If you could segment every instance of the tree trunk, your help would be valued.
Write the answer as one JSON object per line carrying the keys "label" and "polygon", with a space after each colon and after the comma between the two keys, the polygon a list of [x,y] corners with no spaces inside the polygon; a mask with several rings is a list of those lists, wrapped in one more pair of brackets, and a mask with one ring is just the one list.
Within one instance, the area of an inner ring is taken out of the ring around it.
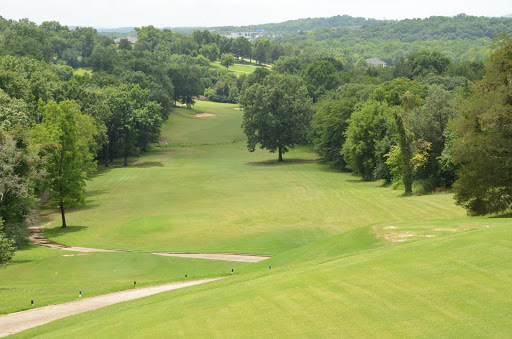
{"label": "tree trunk", "polygon": [[62,184],[63,178],[62,179],[63,174],[63,170],[64,154],[64,148],[62,148],[60,153],[59,172],[59,193],[60,207],[62,219],[62,226],[60,227],[65,228],[66,226],[65,215],[63,201],[63,182]]}
{"label": "tree trunk", "polygon": [[62,224],[61,228],[66,228],[67,226],[66,227],[65,213],[63,203],[63,201],[60,202],[60,207],[62,219]]}
{"label": "tree trunk", "polygon": [[123,166],[128,166],[128,160],[127,162],[128,152],[128,136],[126,131],[125,130],[124,139],[124,162]]}
{"label": "tree trunk", "polygon": [[[407,163],[404,163],[404,174],[403,181],[405,189],[405,194],[408,195],[412,194],[413,175],[411,166],[409,162],[405,162]],[[410,160],[410,156],[407,152],[408,158]]]}
{"label": "tree trunk", "polygon": [[280,146],[278,147],[279,155],[278,161],[281,162],[283,161],[282,152],[282,147]]}
{"label": "tree trunk", "polygon": [[109,159],[108,160],[109,155],[109,143],[107,140],[105,155],[105,167],[109,167],[109,163],[108,165]]}

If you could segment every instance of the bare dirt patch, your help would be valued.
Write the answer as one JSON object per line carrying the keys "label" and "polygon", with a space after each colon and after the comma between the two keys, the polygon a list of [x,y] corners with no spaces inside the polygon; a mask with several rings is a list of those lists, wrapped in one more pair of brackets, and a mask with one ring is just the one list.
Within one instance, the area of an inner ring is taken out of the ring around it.
{"label": "bare dirt patch", "polygon": [[236,107],[238,108],[234,108],[234,110],[237,110],[242,111],[243,109],[244,108]]}
{"label": "bare dirt patch", "polygon": [[200,118],[211,117],[216,117],[216,115],[211,113],[197,113],[193,116]]}
{"label": "bare dirt patch", "polygon": [[397,229],[400,227],[396,226],[386,226],[388,227],[383,227],[383,229]]}
{"label": "bare dirt patch", "polygon": [[65,254],[61,256],[63,257],[69,257],[82,256],[89,255],[86,253],[78,253],[74,254]]}

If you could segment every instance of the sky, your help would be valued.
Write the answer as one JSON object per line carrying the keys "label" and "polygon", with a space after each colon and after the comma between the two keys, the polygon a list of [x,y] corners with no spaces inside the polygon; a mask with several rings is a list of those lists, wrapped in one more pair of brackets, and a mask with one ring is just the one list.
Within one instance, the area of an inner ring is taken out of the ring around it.
{"label": "sky", "polygon": [[345,14],[352,16],[381,19],[425,18],[436,15],[451,16],[461,13],[479,16],[501,16],[512,13],[512,0],[435,0],[425,1],[403,0],[258,0],[254,1],[232,0],[145,0],[141,1],[119,0],[0,0],[0,16],[9,19],[27,18],[38,24],[44,21],[58,21],[62,24],[70,26],[90,26],[98,28],[119,27],[138,27],[150,25],[157,27],[206,27],[231,25],[236,26],[284,21],[301,18],[326,17]]}

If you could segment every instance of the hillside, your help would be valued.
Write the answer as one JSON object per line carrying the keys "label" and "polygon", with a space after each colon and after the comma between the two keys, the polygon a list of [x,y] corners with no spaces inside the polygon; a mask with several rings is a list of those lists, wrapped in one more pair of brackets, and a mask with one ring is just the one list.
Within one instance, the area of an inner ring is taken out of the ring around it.
{"label": "hillside", "polygon": [[[110,248],[114,247],[163,250],[263,253],[274,255],[271,259],[248,265],[191,259],[169,259],[134,253],[101,253],[62,258],[56,250],[47,250],[40,259],[22,252],[0,277],[2,284],[22,301],[29,288],[45,285],[37,294],[53,293],[53,300],[60,300],[58,287],[72,276],[84,274],[80,287],[85,291],[102,289],[90,275],[104,277],[110,291],[132,276],[141,282],[177,280],[180,272],[195,272],[194,279],[235,268],[235,275],[223,281],[165,293],[66,318],[19,334],[23,337],[36,335],[85,337],[96,336],[126,336],[149,337],[178,336],[221,336],[225,337],[262,336],[472,336],[483,333],[493,336],[504,336],[512,330],[512,323],[508,318],[511,276],[509,261],[512,243],[509,218],[472,218],[464,216],[464,211],[454,205],[451,194],[401,197],[399,192],[329,169],[304,148],[292,151],[283,164],[276,164],[275,155],[265,152],[247,153],[239,125],[241,114],[233,105],[198,103],[194,110],[178,109],[164,128],[163,136],[170,146],[156,148],[127,168],[117,168],[99,173],[87,187],[88,207],[70,212],[71,230],[62,232],[58,227],[48,227],[46,235],[62,243]],[[59,279],[48,279],[48,273],[60,267]],[[197,118],[196,113],[208,113],[216,116]],[[16,299],[3,299],[13,307]],[[61,271],[64,260],[68,268]]]}
{"label": "hillside", "polygon": [[512,18],[495,18],[468,16],[464,14],[460,14],[454,17],[432,17],[425,19],[407,19],[392,23],[385,23],[354,28],[335,28],[294,34],[289,36],[276,38],[278,42],[290,42],[303,49],[312,50],[322,48],[340,56],[349,53],[360,55],[364,58],[375,57],[392,64],[401,58],[405,58],[408,54],[422,50],[436,50],[448,55],[453,61],[468,61],[483,60],[488,57],[489,48],[495,35],[512,31]]}

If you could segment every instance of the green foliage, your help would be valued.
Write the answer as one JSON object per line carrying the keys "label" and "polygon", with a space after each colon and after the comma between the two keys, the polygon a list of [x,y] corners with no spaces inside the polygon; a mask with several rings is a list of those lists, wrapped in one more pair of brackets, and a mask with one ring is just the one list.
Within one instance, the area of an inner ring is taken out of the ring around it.
{"label": "green foliage", "polygon": [[344,158],[350,169],[355,173],[362,176],[364,180],[368,181],[382,178],[389,179],[389,175],[385,162],[385,156],[389,151],[393,137],[392,128],[392,116],[388,103],[369,100],[361,106],[351,115],[346,133],[346,141],[343,146],[343,151]]}
{"label": "green foliage", "polygon": [[312,129],[312,139],[316,152],[326,160],[332,168],[341,169],[346,169],[346,163],[341,152],[345,139],[345,133],[348,126],[348,122],[350,117],[353,112],[358,101],[355,97],[343,97],[335,100],[325,100],[318,103],[316,108],[316,112],[313,118]]}
{"label": "green foliage", "polygon": [[508,18],[498,18],[478,17],[461,14],[454,17],[445,17],[435,16],[424,19],[409,19],[387,23],[379,22],[375,25],[364,25],[360,27],[327,29],[298,33],[276,39],[281,43],[289,42],[306,54],[313,56],[321,52],[333,54],[339,57],[345,57],[350,54],[351,63],[355,65],[359,55],[368,58],[375,57],[392,64],[401,59],[405,59],[409,54],[429,50],[440,51],[452,61],[483,61],[489,56],[489,45],[495,35],[512,30],[512,21]]}
{"label": "green foliage", "polygon": [[[105,89],[105,104],[108,108],[109,113],[105,119],[105,124],[107,128],[107,138],[104,153],[112,161],[115,156],[124,156],[124,165],[128,166],[128,156],[132,155],[136,155],[141,151],[146,151],[149,144],[158,141],[162,121],[161,116],[161,106],[157,103],[151,100],[151,95],[149,91],[135,84],[122,84],[118,86],[112,86]],[[106,164],[108,167],[108,158]]]}
{"label": "green foliage", "polygon": [[[411,111],[410,115],[411,123],[411,129],[414,133],[417,139],[423,139],[431,144],[431,149],[430,156],[427,163],[424,168],[420,169],[417,173],[418,177],[429,181],[433,187],[450,187],[453,183],[455,179],[455,173],[453,167],[447,166],[451,162],[447,159],[443,160],[445,165],[440,162],[440,158],[444,151],[447,141],[447,137],[450,133],[448,126],[449,121],[456,117],[458,108],[457,108],[453,94],[444,89],[442,85],[433,85],[429,87],[429,93],[423,106]],[[449,153],[445,153],[446,158]]]}
{"label": "green foliage", "polygon": [[48,62],[52,56],[52,49],[47,39],[45,32],[34,23],[29,21],[26,19],[21,19],[20,21],[12,23],[3,33],[3,39],[0,39],[0,45],[3,52],[8,54],[22,56],[29,56]]}
{"label": "green foliage", "polygon": [[0,91],[0,130],[9,130],[13,128],[18,125],[26,126],[30,126],[32,118],[32,115],[28,106],[24,100],[9,97],[1,88]]}
{"label": "green foliage", "polygon": [[9,131],[0,131],[0,219],[3,220],[3,231],[6,236],[14,241],[17,247],[20,247],[26,243],[26,227],[33,222],[34,213],[36,208],[35,187],[39,180],[41,175],[39,168],[39,159],[29,148],[27,137],[26,127],[20,125]]}
{"label": "green foliage", "polygon": [[411,108],[419,106],[422,98],[424,98],[427,94],[427,87],[415,81],[402,77],[384,83],[376,89],[371,98],[380,102],[385,102],[391,106],[400,106],[403,102],[403,97],[406,92],[409,92],[414,95],[415,102],[410,102]]}
{"label": "green foliage", "polygon": [[235,61],[235,60],[232,54],[227,53],[223,53],[220,60],[220,64],[228,69],[229,69],[230,66],[234,65]]}
{"label": "green foliage", "polygon": [[308,65],[304,73],[304,78],[308,86],[308,90],[312,98],[316,101],[322,95],[327,91],[329,91],[337,87],[340,83],[340,78],[338,73],[333,63],[329,61],[325,60],[318,60]]}
{"label": "green foliage", "polygon": [[231,50],[234,55],[238,58],[244,57],[247,58],[251,57],[252,49],[251,43],[250,43],[248,39],[242,36],[240,36],[232,41]]}
{"label": "green foliage", "polygon": [[127,38],[122,38],[119,40],[118,49],[120,50],[124,50],[131,51],[132,49],[132,45],[128,40]]}
{"label": "green foliage", "polygon": [[446,56],[436,51],[419,51],[421,52],[410,53],[406,60],[400,59],[395,65],[393,70],[395,77],[407,77],[411,79],[421,76],[425,76],[429,74],[434,74],[441,75],[447,70],[451,63],[450,59]]}
{"label": "green foliage", "polygon": [[256,83],[246,90],[241,101],[244,109],[244,116],[242,127],[248,138],[247,144],[249,151],[253,152],[259,143],[260,148],[279,153],[279,161],[282,161],[282,155],[299,143],[304,141],[305,135],[309,127],[313,111],[311,100],[307,94],[307,90],[298,77],[288,75],[272,74],[264,78],[263,84]]}
{"label": "green foliage", "polygon": [[[10,259],[11,260],[15,253],[14,241],[11,240],[6,237],[2,231],[3,222],[1,218],[0,219],[0,268],[5,265],[9,263]],[[2,201],[1,198],[0,201]]]}
{"label": "green foliage", "polygon": [[495,42],[495,48],[488,66],[487,73],[482,83],[478,85],[473,96],[467,98],[461,106],[461,112],[452,127],[457,137],[454,148],[455,154],[454,161],[461,166],[458,172],[459,177],[454,186],[456,203],[466,208],[469,213],[476,214],[494,213],[506,210],[512,206],[512,168],[510,163],[512,146],[512,119],[512,97],[511,93],[512,85],[511,79],[512,71],[512,37],[505,35],[500,35]]}
{"label": "green foliage", "polygon": [[212,44],[203,45],[199,50],[199,53],[210,60],[212,62],[217,60],[219,56],[220,51],[217,45],[212,43]]}
{"label": "green foliage", "polygon": [[51,100],[48,104],[40,103],[40,109],[43,115],[42,124],[34,125],[32,131],[32,139],[39,145],[40,153],[44,160],[47,175],[46,183],[50,193],[50,199],[54,206],[59,206],[62,214],[62,227],[66,227],[64,208],[76,206],[85,202],[83,197],[86,180],[96,167],[94,160],[94,136],[97,134],[93,118],[81,113],[80,106],[73,101],[64,101],[57,103]]}

